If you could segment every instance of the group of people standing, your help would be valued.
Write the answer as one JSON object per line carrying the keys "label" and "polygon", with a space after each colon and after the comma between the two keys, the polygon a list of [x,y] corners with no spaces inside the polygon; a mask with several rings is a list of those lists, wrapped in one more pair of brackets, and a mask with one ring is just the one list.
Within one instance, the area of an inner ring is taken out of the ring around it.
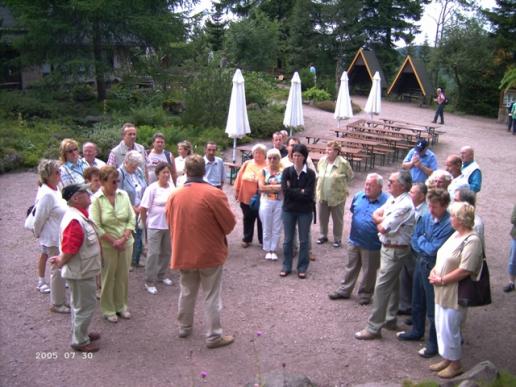
{"label": "group of people standing", "polygon": [[[165,136],[159,132],[154,135],[151,149],[147,150],[136,142],[137,130],[134,124],[127,123],[122,126],[120,143],[111,150],[107,163],[97,158],[96,144],[88,142],[83,145],[83,157],[80,157],[79,145],[74,139],[64,139],[60,146],[60,160],[41,159],[38,168],[39,186],[34,205],[34,224],[32,229],[41,246],[38,268],[38,290],[42,293],[50,293],[52,313],[72,313],[72,348],[86,353],[99,350],[94,341],[101,337],[96,333],[87,332],[96,297],[100,299],[100,306],[105,319],[112,323],[131,318],[128,303],[128,273],[135,267],[145,266],[145,289],[151,294],[158,294],[157,284],[172,285],[172,281],[167,275],[171,258],[171,235],[167,213],[167,204],[177,186],[185,186],[188,174],[188,158],[192,153],[192,146],[187,140],[178,144],[179,155],[176,159],[165,149]],[[205,158],[201,157],[202,167],[201,180],[220,192],[224,179],[224,164],[216,154],[216,143],[207,143]],[[211,349],[226,343],[216,329],[214,334],[207,339]],[[51,263],[50,286],[45,282],[45,269],[47,260]],[[145,265],[140,263],[145,240],[147,248]],[[233,219],[232,214],[222,234],[222,241]],[[70,304],[66,299],[66,285],[71,287]]]}
{"label": "group of people standing", "polygon": [[[158,294],[158,284],[173,285],[166,272],[170,266],[180,271],[179,338],[187,338],[192,334],[195,299],[200,285],[206,293],[205,305],[207,320],[206,346],[214,348],[231,344],[235,338],[223,335],[220,320],[222,267],[229,251],[226,237],[234,228],[236,222],[223,189],[225,179],[224,164],[217,154],[217,144],[210,142],[205,145],[205,156],[193,155],[191,144],[185,141],[178,144],[178,157],[174,158],[165,148],[165,137],[158,132],[149,151],[136,142],[136,126],[124,123],[121,142],[111,152],[106,165],[97,158],[95,144],[85,143],[81,159],[77,142],[66,138],[61,144],[61,160],[42,160],[38,167],[40,186],[36,199],[34,232],[41,244],[38,289],[43,293],[51,292],[52,312],[70,313],[65,296],[65,279],[71,286],[72,330],[72,348],[81,351],[96,351],[99,334],[87,331],[95,303],[91,295],[100,290],[101,311],[108,322],[132,318],[128,306],[128,275],[131,266],[139,267],[143,241],[148,241],[144,288],[151,294]],[[443,360],[429,367],[444,379],[461,374],[462,340],[461,326],[468,310],[457,303],[458,281],[478,274],[484,258],[483,224],[475,211],[475,193],[481,190],[482,174],[471,147],[466,146],[446,159],[446,169],[438,169],[437,159],[424,140],[420,140],[402,162],[401,171],[392,173],[387,182],[388,192],[383,192],[384,178],[375,172],[367,175],[363,190],[354,195],[350,206],[351,224],[346,250],[348,259],[340,286],[328,295],[331,300],[351,298],[359,273],[364,271],[358,289],[358,302],[362,305],[372,304],[372,311],[366,328],[354,335],[359,340],[380,339],[382,328],[399,330],[397,317],[400,311],[411,314],[412,329],[396,333],[400,341],[420,340],[425,334],[425,319],[428,323],[426,346],[418,352],[423,357],[432,357],[439,353]],[[255,226],[266,260],[278,260],[280,238],[283,233],[281,278],[290,275],[297,254],[297,278],[306,279],[312,250],[310,226],[317,213],[319,221],[318,245],[329,242],[329,218],[333,223],[333,248],[342,247],[345,205],[353,172],[347,160],[341,156],[339,142],[329,142],[324,156],[315,167],[304,144],[294,137],[289,138],[278,132],[273,135],[273,148],[258,143],[252,149],[252,157],[243,163],[235,180],[234,193],[242,211],[243,223],[242,248],[248,248],[253,240]],[[50,288],[44,281],[45,262],[49,256],[52,264]]]}

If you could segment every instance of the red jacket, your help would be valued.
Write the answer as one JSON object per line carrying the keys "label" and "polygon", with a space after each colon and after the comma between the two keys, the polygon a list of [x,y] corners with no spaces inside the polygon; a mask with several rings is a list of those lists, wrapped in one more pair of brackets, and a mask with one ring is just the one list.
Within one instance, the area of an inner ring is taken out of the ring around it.
{"label": "red jacket", "polygon": [[172,193],[167,203],[166,210],[172,244],[172,252],[171,267],[175,269],[199,269],[220,266],[225,262],[228,252],[228,247],[226,237],[233,229],[236,223],[235,216],[231,210],[225,192],[206,183],[192,182],[186,184]]}

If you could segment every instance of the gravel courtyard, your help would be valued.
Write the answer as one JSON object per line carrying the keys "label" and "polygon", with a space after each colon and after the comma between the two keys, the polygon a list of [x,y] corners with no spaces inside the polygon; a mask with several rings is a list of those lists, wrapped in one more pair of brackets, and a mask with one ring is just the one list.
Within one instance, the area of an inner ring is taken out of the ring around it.
{"label": "gravel courtyard", "polygon": [[[257,375],[276,370],[306,374],[317,386],[348,386],[367,382],[400,383],[405,379],[418,381],[434,377],[427,367],[433,360],[423,359],[416,354],[424,342],[399,342],[392,331],[383,331],[383,339],[362,343],[353,337],[354,332],[364,328],[371,306],[358,306],[357,297],[344,301],[330,301],[326,295],[338,285],[346,259],[345,249],[335,249],[329,244],[317,246],[318,225],[312,225],[313,252],[318,259],[310,264],[307,281],[299,281],[296,276],[279,278],[280,262],[265,261],[257,241],[248,249],[241,249],[242,215],[229,184],[224,187],[237,218],[237,226],[229,237],[230,253],[225,269],[223,284],[223,326],[226,333],[236,335],[235,344],[214,351],[205,348],[202,302],[198,302],[193,336],[187,339],[177,338],[176,316],[178,293],[178,273],[172,273],[173,287],[158,287],[159,295],[152,296],[143,289],[143,269],[137,269],[129,274],[129,306],[134,318],[111,324],[102,319],[99,308],[90,327],[102,334],[99,352],[87,355],[72,352],[70,345],[70,316],[49,313],[49,297],[36,292],[37,241],[23,227],[25,210],[33,201],[37,189],[35,173],[19,172],[0,176],[0,369],[0,385],[7,386],[201,386],[242,386]],[[442,168],[447,155],[458,152],[462,145],[472,145],[483,173],[483,187],[478,199],[478,211],[485,224],[488,262],[490,266],[493,301],[491,306],[471,309],[465,326],[464,367],[468,368],[483,360],[490,360],[498,367],[516,373],[514,323],[516,319],[516,293],[502,293],[502,286],[506,283],[511,209],[516,200],[516,137],[507,133],[505,125],[493,119],[445,113],[445,133],[433,149]],[[433,110],[409,104],[383,101],[381,116],[425,124],[433,118]],[[332,114],[304,105],[305,134],[324,136],[336,124]],[[351,188],[351,196],[362,188],[366,172],[356,172]],[[399,164],[392,164],[374,169],[384,176],[399,168]],[[346,207],[345,237],[349,234],[349,198]],[[364,107],[366,98],[354,98],[354,102]]]}

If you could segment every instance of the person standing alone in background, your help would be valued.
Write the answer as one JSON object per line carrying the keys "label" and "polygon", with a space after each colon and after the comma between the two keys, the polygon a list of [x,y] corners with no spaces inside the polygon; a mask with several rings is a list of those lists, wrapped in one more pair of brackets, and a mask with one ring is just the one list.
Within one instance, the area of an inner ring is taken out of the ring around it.
{"label": "person standing alone in background", "polygon": [[446,95],[445,97],[444,89],[438,88],[437,87],[436,94],[436,98],[434,98],[434,102],[438,103],[437,104],[437,110],[436,110],[434,118],[432,122],[435,123],[437,122],[437,118],[440,117],[440,124],[444,126],[444,108],[446,104],[447,100]]}

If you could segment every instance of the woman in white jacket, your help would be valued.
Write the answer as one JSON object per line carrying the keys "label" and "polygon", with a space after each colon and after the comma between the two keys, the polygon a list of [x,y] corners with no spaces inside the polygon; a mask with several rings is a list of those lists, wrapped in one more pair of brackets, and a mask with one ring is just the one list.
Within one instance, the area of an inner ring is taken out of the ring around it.
{"label": "woman in white jacket", "polygon": [[[49,256],[59,255],[59,233],[60,223],[67,208],[67,204],[62,198],[58,185],[61,181],[60,176],[60,163],[56,160],[42,159],[38,166],[38,172],[40,184],[36,197],[35,204],[34,234],[39,240],[41,248],[41,255],[39,265],[39,275],[38,290],[44,289],[44,276],[46,260]],[[66,305],[65,290],[65,282],[61,276],[60,270],[55,267],[51,268],[51,311],[58,313],[70,313],[70,308]]]}

